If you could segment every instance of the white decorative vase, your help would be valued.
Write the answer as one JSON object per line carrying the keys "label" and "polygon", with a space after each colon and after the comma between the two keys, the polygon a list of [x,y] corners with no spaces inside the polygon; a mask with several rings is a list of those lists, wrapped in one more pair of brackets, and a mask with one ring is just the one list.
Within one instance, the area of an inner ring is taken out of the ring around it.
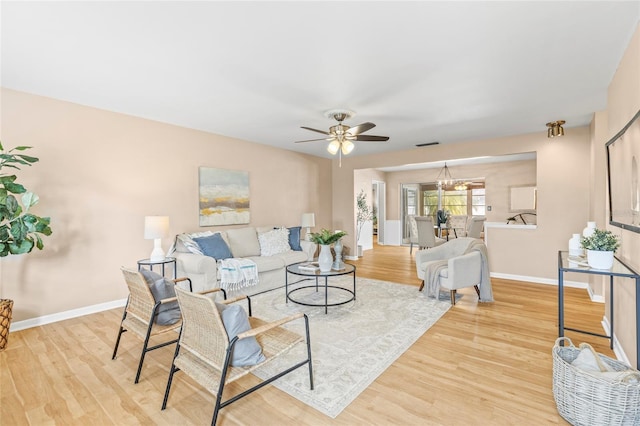
{"label": "white decorative vase", "polygon": [[596,269],[609,269],[613,266],[614,256],[614,251],[605,251],[587,250],[587,261],[590,267]]}
{"label": "white decorative vase", "polygon": [[335,261],[333,262],[332,269],[339,270],[343,269],[344,265],[342,261],[342,257],[343,245],[341,239],[339,239],[339,240],[335,242],[334,247],[335,257]]}
{"label": "white decorative vase", "polygon": [[318,260],[319,267],[321,272],[327,272],[331,271],[333,262],[333,256],[331,252],[331,245],[324,245],[320,244],[320,251],[319,255]]}
{"label": "white decorative vase", "polygon": [[569,251],[569,256],[581,256],[585,253],[584,252],[581,246],[581,235],[577,233],[573,234],[571,240],[570,238],[568,243]]}
{"label": "white decorative vase", "polygon": [[594,232],[596,228],[596,222],[592,221],[588,221],[590,222],[587,222],[587,226],[583,229],[582,236],[585,237],[590,237]]}

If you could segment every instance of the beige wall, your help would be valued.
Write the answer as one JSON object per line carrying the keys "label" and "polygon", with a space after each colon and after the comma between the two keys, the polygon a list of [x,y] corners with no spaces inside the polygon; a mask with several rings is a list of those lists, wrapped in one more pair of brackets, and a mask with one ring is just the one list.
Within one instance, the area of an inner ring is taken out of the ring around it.
{"label": "beige wall", "polygon": [[[607,105],[608,129],[608,139],[614,136],[634,115],[640,108],[640,24],[636,30],[627,48],[609,87]],[[630,359],[632,365],[636,365],[636,335],[637,331],[635,325],[636,311],[635,302],[636,292],[632,281],[628,279],[620,279],[615,281],[616,291],[614,303],[615,309],[615,333],[624,351]],[[640,234],[609,226],[610,230],[621,236],[622,244],[617,254],[621,259],[638,272],[640,268]],[[603,147],[607,140],[597,141]],[[611,167],[617,167],[613,163]],[[607,294],[607,302],[610,296]]]}
{"label": "beige wall", "polygon": [[[3,89],[1,119],[1,139],[5,148],[20,145],[33,145],[31,154],[41,159],[36,165],[19,173],[20,181],[40,196],[37,214],[51,216],[53,235],[45,239],[45,250],[26,255],[3,258],[0,262],[0,297],[14,299],[14,322],[125,298],[127,293],[119,268],[123,266],[136,266],[136,260],[149,256],[153,242],[143,239],[144,215],[169,215],[171,234],[216,228],[200,228],[198,224],[198,166],[250,171],[251,225],[299,225],[302,212],[315,212],[317,227],[331,227],[331,164],[329,160],[170,125]],[[168,250],[173,238],[163,239],[163,248]]]}

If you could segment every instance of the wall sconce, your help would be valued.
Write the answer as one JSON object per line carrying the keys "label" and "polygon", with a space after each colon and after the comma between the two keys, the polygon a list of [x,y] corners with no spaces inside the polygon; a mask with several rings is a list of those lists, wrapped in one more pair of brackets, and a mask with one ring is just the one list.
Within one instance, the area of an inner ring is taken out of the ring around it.
{"label": "wall sconce", "polygon": [[153,262],[159,262],[165,260],[165,254],[161,246],[161,239],[168,236],[169,226],[169,216],[145,216],[144,235],[145,239],[154,239],[154,248],[150,255],[149,260]]}
{"label": "wall sconce", "polygon": [[565,132],[563,127],[561,127],[565,124],[565,120],[558,120],[558,121],[546,123],[546,125],[548,128],[548,138],[552,138],[558,136],[564,136]]}
{"label": "wall sconce", "polygon": [[301,226],[306,228],[306,234],[305,239],[308,241],[312,240],[311,239],[311,228],[316,226],[315,225],[315,214],[313,213],[303,213],[302,215],[301,222]]}

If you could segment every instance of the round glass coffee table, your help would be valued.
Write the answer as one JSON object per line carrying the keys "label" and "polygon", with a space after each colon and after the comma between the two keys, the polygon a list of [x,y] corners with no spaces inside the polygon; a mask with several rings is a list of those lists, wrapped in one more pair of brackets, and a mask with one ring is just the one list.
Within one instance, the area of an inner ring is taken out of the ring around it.
{"label": "round glass coffee table", "polygon": [[[325,307],[325,315],[328,311],[328,307],[342,305],[350,302],[356,300],[356,266],[349,264],[345,264],[344,269],[338,270],[332,270],[327,272],[315,271],[304,269],[304,265],[309,262],[304,262],[293,264],[286,267],[285,284],[286,302],[291,301],[294,303],[307,306]],[[315,284],[297,287],[290,290],[288,277],[289,273],[292,274],[309,278],[315,278]],[[343,276],[341,275],[353,274],[353,289],[334,285],[329,285],[328,281],[330,277]],[[324,298],[320,297],[317,301],[310,298],[303,300],[299,292],[306,289],[315,289],[315,292],[306,292],[318,294],[324,288]],[[346,298],[339,297],[339,300],[333,300],[329,304],[329,292],[335,293],[340,292],[345,293]],[[324,278],[324,284],[318,281],[320,278]]]}

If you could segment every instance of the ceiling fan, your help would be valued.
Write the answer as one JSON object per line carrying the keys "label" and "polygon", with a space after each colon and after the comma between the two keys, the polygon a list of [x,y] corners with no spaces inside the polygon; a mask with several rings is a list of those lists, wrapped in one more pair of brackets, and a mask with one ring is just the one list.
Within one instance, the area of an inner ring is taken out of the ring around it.
{"label": "ceiling fan", "polygon": [[389,140],[389,137],[385,136],[363,135],[363,133],[375,127],[375,123],[366,122],[353,127],[343,124],[343,121],[354,116],[355,112],[347,110],[336,109],[325,112],[325,116],[336,120],[338,124],[330,127],[329,131],[321,130],[303,126],[301,128],[323,134],[327,136],[323,138],[297,141],[294,143],[302,143],[316,141],[329,141],[327,148],[328,152],[333,155],[340,152],[340,156],[349,154],[354,148],[354,141],[373,142],[384,142]]}

